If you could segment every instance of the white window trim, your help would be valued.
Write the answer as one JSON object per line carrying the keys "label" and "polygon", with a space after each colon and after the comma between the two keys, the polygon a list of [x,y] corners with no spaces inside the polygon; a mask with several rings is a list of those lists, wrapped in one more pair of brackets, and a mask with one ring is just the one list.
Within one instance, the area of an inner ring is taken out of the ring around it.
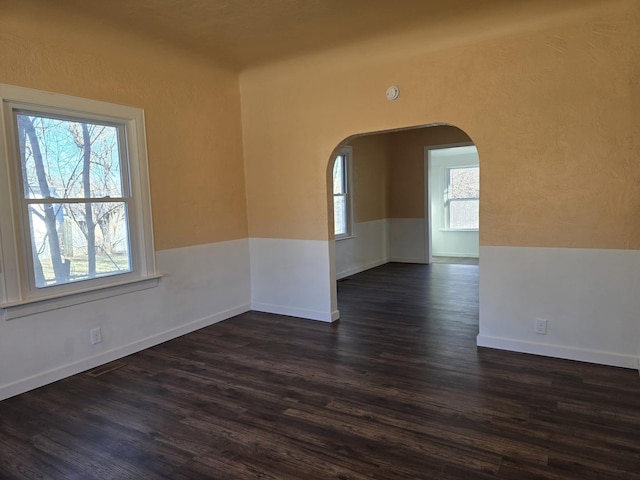
{"label": "white window trim", "polygon": [[[9,85],[0,84],[0,137],[2,144],[0,151],[0,312],[6,320],[122,294],[156,286],[160,277],[156,271],[148,174],[144,113],[142,109]],[[132,200],[129,213],[132,230],[130,234],[132,273],[117,275],[62,285],[42,292],[34,292],[29,288],[26,256],[29,252],[21,239],[28,238],[20,212],[20,206],[16,204],[16,183],[15,140],[12,112],[15,107],[42,112],[54,111],[65,115],[116,121],[125,125],[127,140],[128,170],[132,193]]]}
{"label": "white window trim", "polygon": [[[448,197],[448,193],[444,205],[445,211],[443,217],[445,225],[440,231],[447,232],[478,232],[480,228],[450,228],[450,210],[449,205],[451,201]],[[478,163],[473,164],[451,165],[445,166],[445,184],[448,192],[450,188],[450,170],[469,168],[480,168]],[[458,199],[455,201],[466,201],[475,200],[475,198],[470,198],[466,199]]]}
{"label": "white window trim", "polygon": [[[338,241],[356,237],[353,233],[353,192],[352,169],[352,146],[344,146],[336,155],[332,163],[332,170],[339,155],[343,155],[345,159],[345,169],[344,173],[346,180],[346,184],[345,203],[347,212],[346,213],[346,232],[343,234],[336,235],[334,231],[334,240]],[[332,200],[335,196],[332,187]]]}

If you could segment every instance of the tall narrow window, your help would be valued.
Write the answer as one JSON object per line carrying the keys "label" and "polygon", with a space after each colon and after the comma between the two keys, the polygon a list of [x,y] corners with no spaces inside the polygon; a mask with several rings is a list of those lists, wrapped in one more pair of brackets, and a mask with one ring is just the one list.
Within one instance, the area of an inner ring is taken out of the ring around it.
{"label": "tall narrow window", "polygon": [[334,212],[334,234],[336,239],[343,238],[350,234],[351,226],[351,206],[350,183],[350,156],[351,152],[350,148],[345,148],[337,156],[334,162],[333,169],[333,190]]}
{"label": "tall narrow window", "polygon": [[479,228],[479,166],[468,167],[450,168],[447,171],[448,178],[447,199],[446,204],[447,212],[448,228],[454,230],[474,230]]}
{"label": "tall narrow window", "polygon": [[0,154],[0,257],[4,268],[0,272],[0,308],[9,313],[7,318],[65,306],[58,299],[66,296],[68,304],[83,302],[77,295],[103,290],[102,294],[92,293],[91,299],[127,290],[123,285],[139,284],[134,289],[144,288],[139,283],[156,279],[152,237],[143,112],[138,109],[0,84],[1,117],[5,148]]}

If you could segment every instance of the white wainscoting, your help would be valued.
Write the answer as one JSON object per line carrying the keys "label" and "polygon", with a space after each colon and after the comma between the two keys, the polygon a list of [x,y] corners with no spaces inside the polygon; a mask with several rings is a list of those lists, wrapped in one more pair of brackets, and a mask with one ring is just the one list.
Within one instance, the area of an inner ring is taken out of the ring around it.
{"label": "white wainscoting", "polygon": [[340,279],[390,262],[413,263],[426,263],[425,223],[423,219],[412,219],[392,218],[354,224],[352,237],[335,241],[335,254],[336,278]]}
{"label": "white wainscoting", "polygon": [[250,238],[251,264],[251,310],[280,314],[330,322],[336,320],[339,314],[335,307],[331,275],[331,247],[329,241],[281,239]]}
{"label": "white wainscoting", "polygon": [[454,257],[469,257],[478,258],[479,254],[479,231],[465,231],[443,230],[434,229],[432,232],[432,240],[433,256]]}
{"label": "white wainscoting", "polygon": [[427,263],[427,249],[425,220],[422,218],[390,218],[388,227],[389,231],[389,242],[388,261],[392,262],[413,263]]}
{"label": "white wainscoting", "polygon": [[336,278],[339,279],[388,263],[388,219],[379,220],[357,223],[353,224],[353,236],[345,239],[336,240],[335,247]]}
{"label": "white wainscoting", "polygon": [[[156,253],[159,272],[164,274],[159,287],[51,311],[0,322],[0,400],[114,360],[252,309],[325,321],[338,319],[331,263],[333,242],[253,238],[163,251]],[[477,345],[637,369],[640,346],[640,251],[506,247],[480,247],[480,332]],[[399,231],[410,232],[394,251],[405,251],[398,257],[421,259],[419,249],[411,246],[411,239],[420,238],[421,222],[392,221],[388,223],[390,241]],[[536,335],[532,329],[535,318],[548,319],[548,335]],[[96,345],[89,344],[89,329],[101,327],[103,342]]]}
{"label": "white wainscoting", "polygon": [[[480,247],[480,332],[477,339],[478,345],[488,347],[629,368],[638,368],[640,337],[640,251],[555,248],[496,247]],[[533,327],[535,318],[547,319],[547,335],[535,334]]]}
{"label": "white wainscoting", "polygon": [[[250,310],[250,282],[249,243],[247,239],[161,251],[156,253],[158,271],[164,275],[158,287],[6,321],[0,321],[0,399],[4,399],[114,360]],[[102,333],[102,342],[93,346],[89,339],[89,330],[100,326]]]}

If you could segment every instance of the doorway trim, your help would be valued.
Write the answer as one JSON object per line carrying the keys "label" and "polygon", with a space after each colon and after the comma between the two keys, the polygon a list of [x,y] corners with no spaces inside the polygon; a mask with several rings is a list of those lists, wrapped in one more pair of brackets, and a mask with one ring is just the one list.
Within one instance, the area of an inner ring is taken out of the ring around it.
{"label": "doorway trim", "polygon": [[431,201],[432,183],[431,166],[432,162],[431,157],[431,151],[436,150],[469,146],[476,146],[474,142],[457,142],[459,143],[444,144],[424,146],[424,197],[425,231],[425,259],[427,264],[431,264],[433,259],[432,252],[432,218]]}

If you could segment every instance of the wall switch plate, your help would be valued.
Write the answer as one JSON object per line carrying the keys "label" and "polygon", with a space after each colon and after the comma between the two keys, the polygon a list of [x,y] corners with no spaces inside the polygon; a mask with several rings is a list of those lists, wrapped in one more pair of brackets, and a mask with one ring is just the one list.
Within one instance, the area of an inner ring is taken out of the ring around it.
{"label": "wall switch plate", "polygon": [[92,344],[96,344],[101,342],[102,341],[101,334],[101,330],[99,327],[90,330],[90,340]]}
{"label": "wall switch plate", "polygon": [[534,329],[535,333],[543,335],[546,335],[547,331],[547,320],[538,318],[534,320]]}

